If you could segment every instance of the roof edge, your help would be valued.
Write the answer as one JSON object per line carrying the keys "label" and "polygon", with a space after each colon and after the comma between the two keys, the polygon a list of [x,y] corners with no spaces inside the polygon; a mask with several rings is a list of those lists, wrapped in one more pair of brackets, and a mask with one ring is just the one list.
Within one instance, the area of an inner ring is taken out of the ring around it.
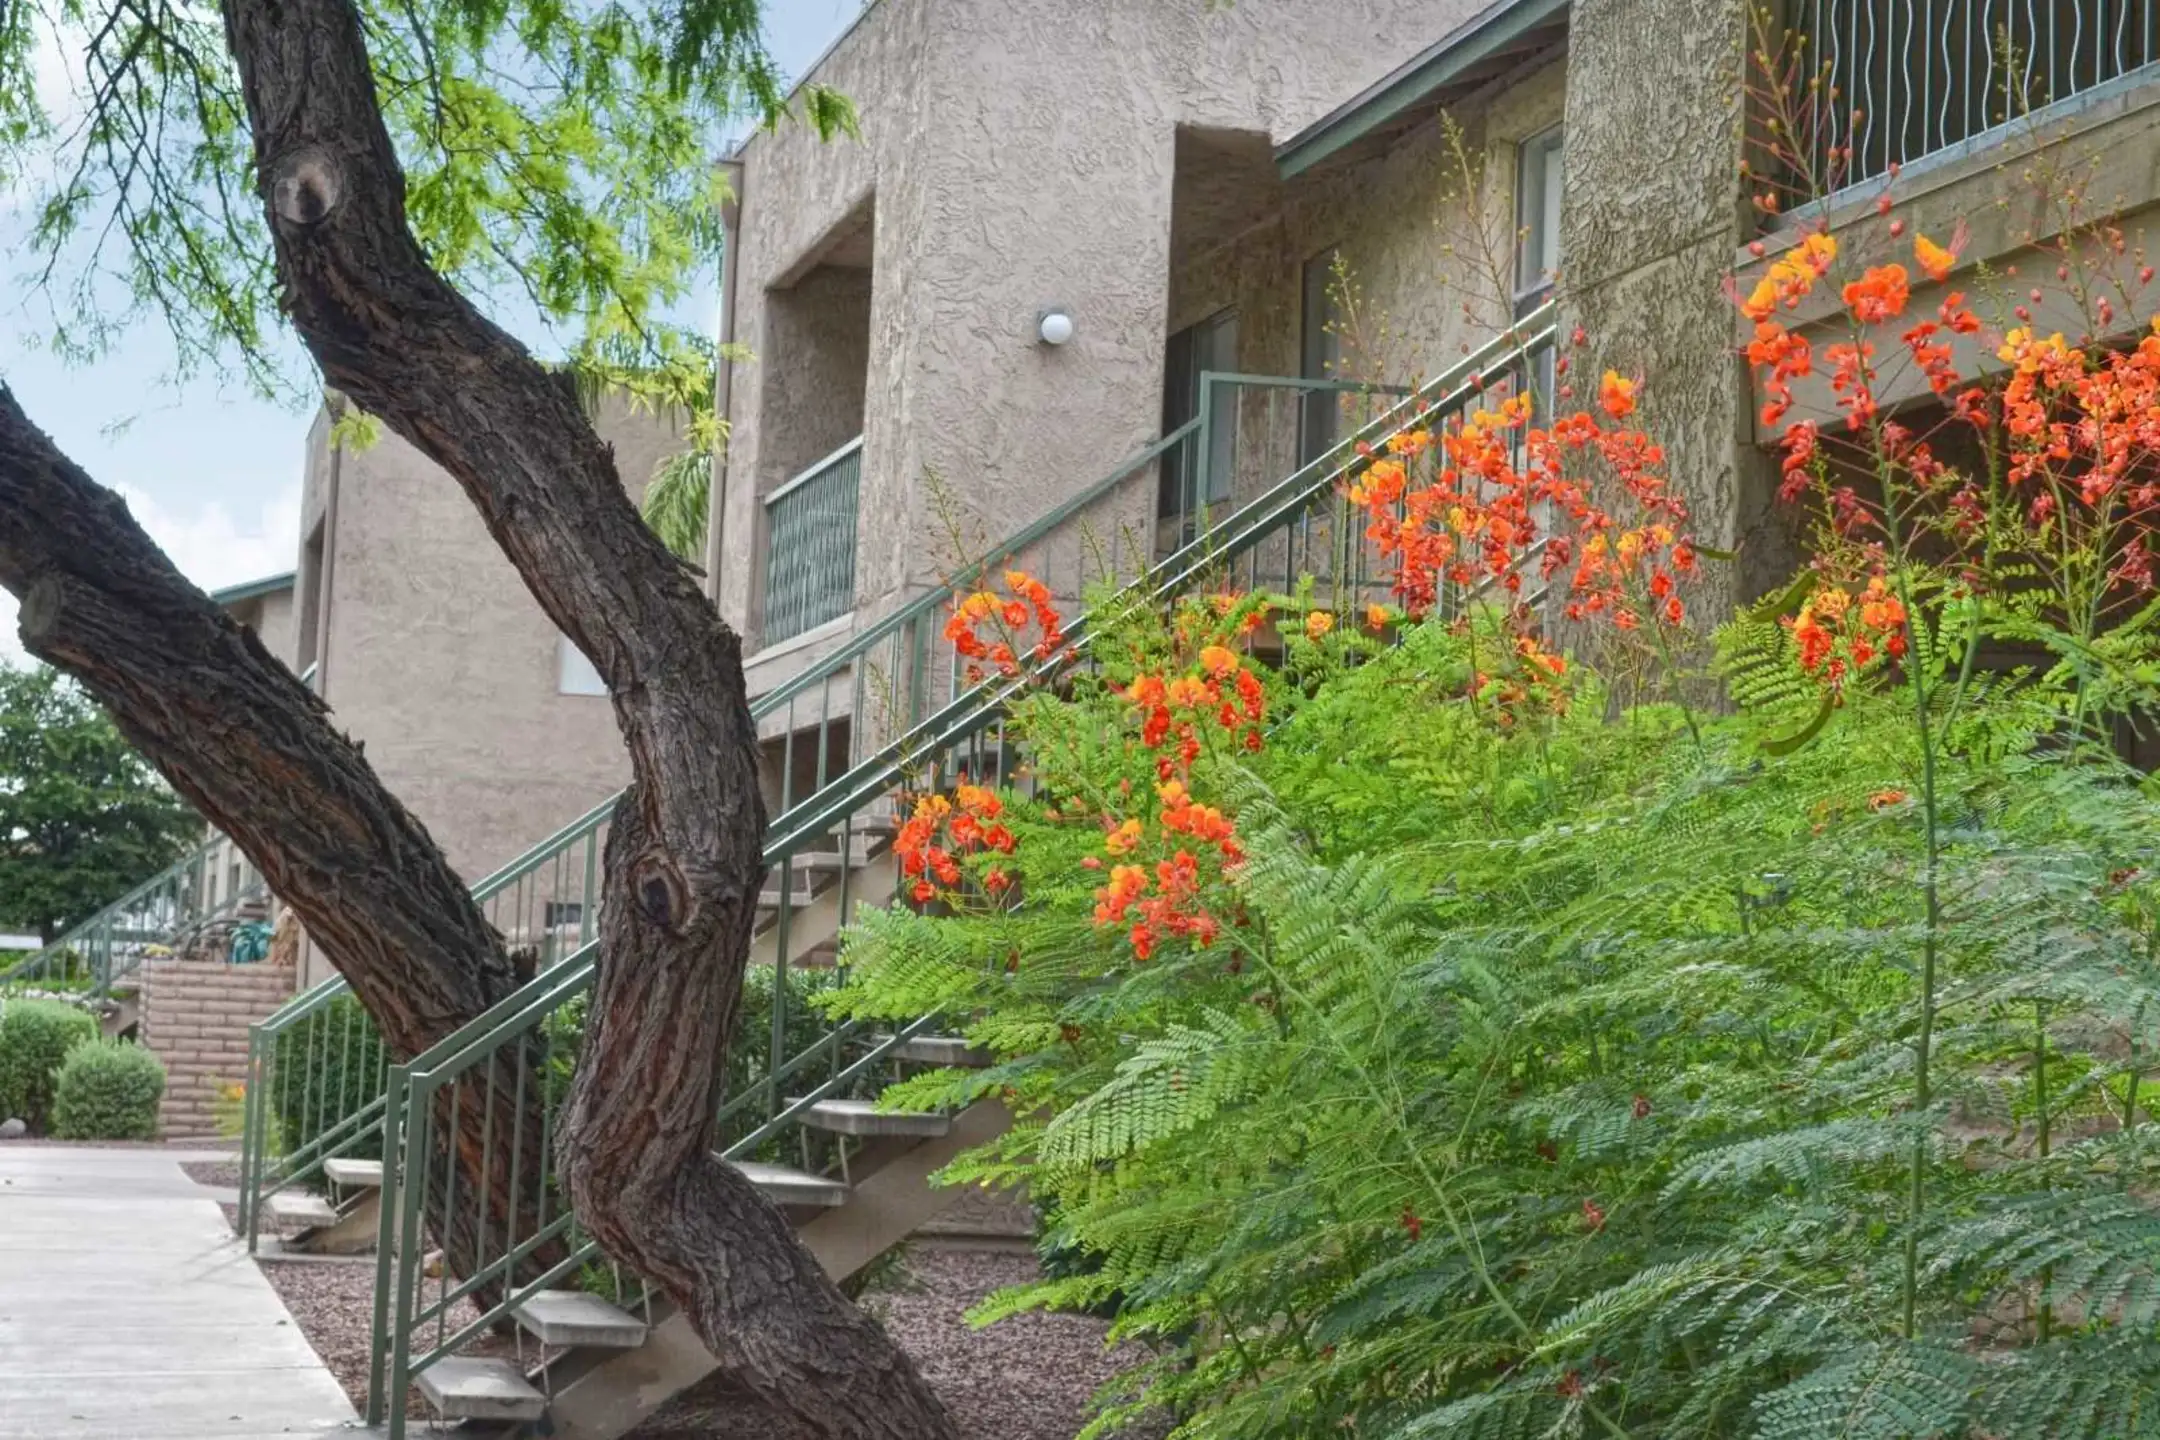
{"label": "roof edge", "polygon": [[1568,11],[1571,0],[1497,0],[1399,68],[1276,147],[1275,158],[1279,176],[1287,180],[1313,168],[1438,91],[1472,65],[1491,56],[1535,28]]}
{"label": "roof edge", "polygon": [[295,587],[296,571],[286,571],[237,584],[211,592],[209,598],[215,603],[225,606]]}

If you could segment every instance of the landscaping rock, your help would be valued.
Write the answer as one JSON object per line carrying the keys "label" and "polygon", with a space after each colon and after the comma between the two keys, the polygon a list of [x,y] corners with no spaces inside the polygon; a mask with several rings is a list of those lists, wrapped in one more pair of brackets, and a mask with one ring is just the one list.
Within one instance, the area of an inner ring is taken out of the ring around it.
{"label": "landscaping rock", "polygon": [[26,1122],[19,1118],[10,1118],[0,1123],[0,1140],[11,1140],[25,1137],[28,1129]]}

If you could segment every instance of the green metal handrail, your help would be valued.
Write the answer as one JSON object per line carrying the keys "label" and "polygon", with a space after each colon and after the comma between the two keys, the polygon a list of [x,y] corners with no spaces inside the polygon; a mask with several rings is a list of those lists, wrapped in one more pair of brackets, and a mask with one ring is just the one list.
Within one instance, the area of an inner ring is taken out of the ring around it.
{"label": "green metal handrail", "polygon": [[180,859],[63,933],[57,939],[0,973],[0,987],[38,983],[72,989],[79,980],[85,997],[102,998],[121,980],[136,972],[150,947],[169,946],[185,930],[221,918],[265,893],[260,875],[243,856],[240,882],[215,903],[208,900],[215,879],[211,869],[228,847],[224,837],[213,835]]}
{"label": "green metal handrail", "polygon": [[[774,812],[776,828],[878,748],[878,727],[906,731],[926,716],[945,712],[966,688],[960,667],[935,660],[939,629],[953,602],[1000,565],[1025,557],[1040,570],[1067,570],[1059,594],[1077,600],[1090,552],[1076,537],[1095,513],[1116,511],[1174,448],[1190,445],[1202,430],[1198,418],[1139,449],[1108,474],[1013,534],[981,559],[961,566],[948,581],[902,604],[752,703],[752,719],[781,733],[814,735],[815,763],[798,767],[796,746],[785,746]],[[265,1202],[273,1193],[316,1182],[324,1160],[353,1153],[377,1132],[375,1125],[342,1126],[320,1097],[306,1093],[310,1078],[278,1067],[277,1048],[306,1053],[285,1037],[347,991],[343,979],[334,978],[298,996],[250,1030],[240,1208],[243,1233],[255,1245]],[[611,796],[475,885],[472,892],[492,921],[516,943],[538,937],[541,969],[590,939],[600,899],[597,858],[617,797]],[[1377,392],[1352,382],[1240,376],[1220,379],[1265,396]],[[279,1115],[322,1115],[320,1130],[311,1120],[304,1135],[284,1135],[271,1122]],[[1126,531],[1112,522],[1107,545],[1112,574],[1126,562]],[[789,915],[780,915],[772,943],[784,948],[790,940]],[[356,1098],[354,1107],[379,1116],[378,1095]],[[550,904],[559,920],[575,911],[575,926],[548,926]],[[1075,533],[1069,555],[1053,542]],[[812,472],[858,452],[845,449]],[[575,931],[554,944],[557,929]]]}
{"label": "green metal handrail", "polygon": [[[541,1166],[551,1167],[555,1093],[545,1095],[528,1137],[524,1106],[528,1062],[556,1074],[547,1024],[590,989],[597,947],[589,947],[393,1073],[384,1126],[385,1210],[379,1250],[375,1352],[369,1418],[402,1436],[405,1393],[413,1378],[507,1315],[524,1296],[583,1272],[597,1256],[566,1206],[549,1218],[548,1173],[538,1176],[541,1212],[529,1235],[514,1235],[515,1217],[503,1217],[499,1248],[478,1257],[469,1276],[438,1275],[432,1300],[422,1294],[425,1235],[448,1233],[453,1217],[476,1219],[484,1237],[489,1217],[461,1213],[436,1130],[446,1112],[453,1127],[469,1099],[492,1117],[506,1068],[520,1085],[514,1133],[497,1138],[491,1124],[481,1173],[494,1174],[494,1154],[522,1155],[537,1140]],[[1156,604],[1197,582],[1218,583],[1243,563],[1248,579],[1319,572],[1330,604],[1346,604],[1373,593],[1372,555],[1340,489],[1370,462],[1370,448],[1386,436],[1476,404],[1493,378],[1514,372],[1528,382],[1532,357],[1552,341],[1550,309],[1540,312],[1241,507],[1116,590],[1104,609]],[[1067,628],[1068,646],[1011,674],[957,687],[951,698],[779,817],[769,829],[763,857],[781,875],[834,840],[849,855],[866,810],[928,772],[965,766],[977,777],[1007,778],[1004,715],[1011,698],[1085,656],[1095,616],[1084,612]],[[792,884],[783,883],[776,905],[772,1040],[761,1077],[725,1096],[720,1113],[726,1155],[742,1157],[779,1142],[810,1104],[862,1079],[898,1040],[848,1059],[860,1030],[836,1025],[801,1047],[783,1045],[789,919],[830,897],[797,905]],[[804,1097],[782,1100],[782,1084],[824,1060],[830,1073]],[[611,1271],[618,1299],[646,1300],[642,1283]],[[845,920],[851,867],[842,863],[839,909]],[[472,1302],[476,1317],[453,1325],[452,1310]],[[569,1249],[543,1266],[537,1257],[559,1241]],[[1267,552],[1282,541],[1280,571]],[[810,1132],[795,1130],[809,1157]]]}

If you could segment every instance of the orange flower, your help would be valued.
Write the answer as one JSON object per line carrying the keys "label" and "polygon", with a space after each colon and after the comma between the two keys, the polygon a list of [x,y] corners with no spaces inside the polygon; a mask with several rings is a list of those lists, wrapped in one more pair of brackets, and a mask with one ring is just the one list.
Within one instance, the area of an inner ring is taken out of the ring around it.
{"label": "orange flower", "polygon": [[1908,274],[1902,265],[1893,263],[1868,269],[1861,279],[1847,284],[1843,291],[1843,301],[1855,318],[1865,323],[1877,323],[1896,317],[1903,312],[1909,297]]}
{"label": "orange flower", "polygon": [[1205,646],[1200,652],[1198,658],[1202,668],[1218,678],[1225,677],[1239,668],[1238,656],[1233,651],[1219,644]]}
{"label": "orange flower", "polygon": [[1902,803],[1908,799],[1907,791],[1892,788],[1879,791],[1870,796],[1867,803],[1870,809],[1878,812]]}
{"label": "orange flower", "polygon": [[1390,614],[1385,606],[1376,603],[1368,606],[1365,615],[1367,627],[1377,632],[1386,628],[1390,620]]}
{"label": "orange flower", "polygon": [[1921,269],[1931,280],[1939,282],[1945,279],[1955,266],[1958,258],[1956,250],[1938,245],[1923,234],[1916,233],[1914,241],[1914,258]]}
{"label": "orange flower", "polygon": [[1143,827],[1138,819],[1127,819],[1106,837],[1105,848],[1113,855],[1127,854],[1140,843]]}
{"label": "orange flower", "polygon": [[1335,618],[1331,613],[1324,611],[1314,611],[1307,616],[1304,628],[1309,640],[1318,641],[1331,632],[1335,624]]}
{"label": "orange flower", "polygon": [[1608,369],[1601,380],[1599,394],[1599,404],[1613,419],[1623,419],[1635,410],[1637,382],[1622,377],[1616,371]]}

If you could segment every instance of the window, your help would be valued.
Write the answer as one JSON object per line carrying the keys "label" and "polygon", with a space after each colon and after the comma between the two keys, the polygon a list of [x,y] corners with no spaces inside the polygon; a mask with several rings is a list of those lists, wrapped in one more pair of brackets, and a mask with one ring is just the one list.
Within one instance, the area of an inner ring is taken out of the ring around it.
{"label": "window", "polygon": [[[1208,430],[1208,452],[1202,464],[1197,436],[1162,457],[1158,514],[1163,517],[1194,515],[1204,504],[1226,499],[1230,492],[1237,408],[1235,387],[1215,387]],[[1163,433],[1168,434],[1199,415],[1202,376],[1206,372],[1232,372],[1236,370],[1237,315],[1228,308],[1171,335],[1166,346]]]}
{"label": "window", "polygon": [[1560,265],[1560,225],[1562,201],[1562,131],[1558,126],[1523,141],[1518,148],[1516,199],[1518,243],[1515,312],[1518,317],[1535,309],[1550,296]]}
{"label": "window", "polygon": [[561,694],[568,695],[605,697],[608,693],[607,687],[591,661],[565,636],[558,636],[558,689]]}
{"label": "window", "polygon": [[544,928],[550,931],[582,925],[584,908],[582,902],[550,900],[544,903]]}
{"label": "window", "polygon": [[[1338,294],[1336,284],[1337,250],[1331,247],[1305,261],[1301,279],[1301,379],[1339,379],[1340,344]],[[1318,389],[1305,395],[1301,403],[1298,458],[1300,465],[1309,464],[1332,448],[1340,437],[1340,392]]]}

